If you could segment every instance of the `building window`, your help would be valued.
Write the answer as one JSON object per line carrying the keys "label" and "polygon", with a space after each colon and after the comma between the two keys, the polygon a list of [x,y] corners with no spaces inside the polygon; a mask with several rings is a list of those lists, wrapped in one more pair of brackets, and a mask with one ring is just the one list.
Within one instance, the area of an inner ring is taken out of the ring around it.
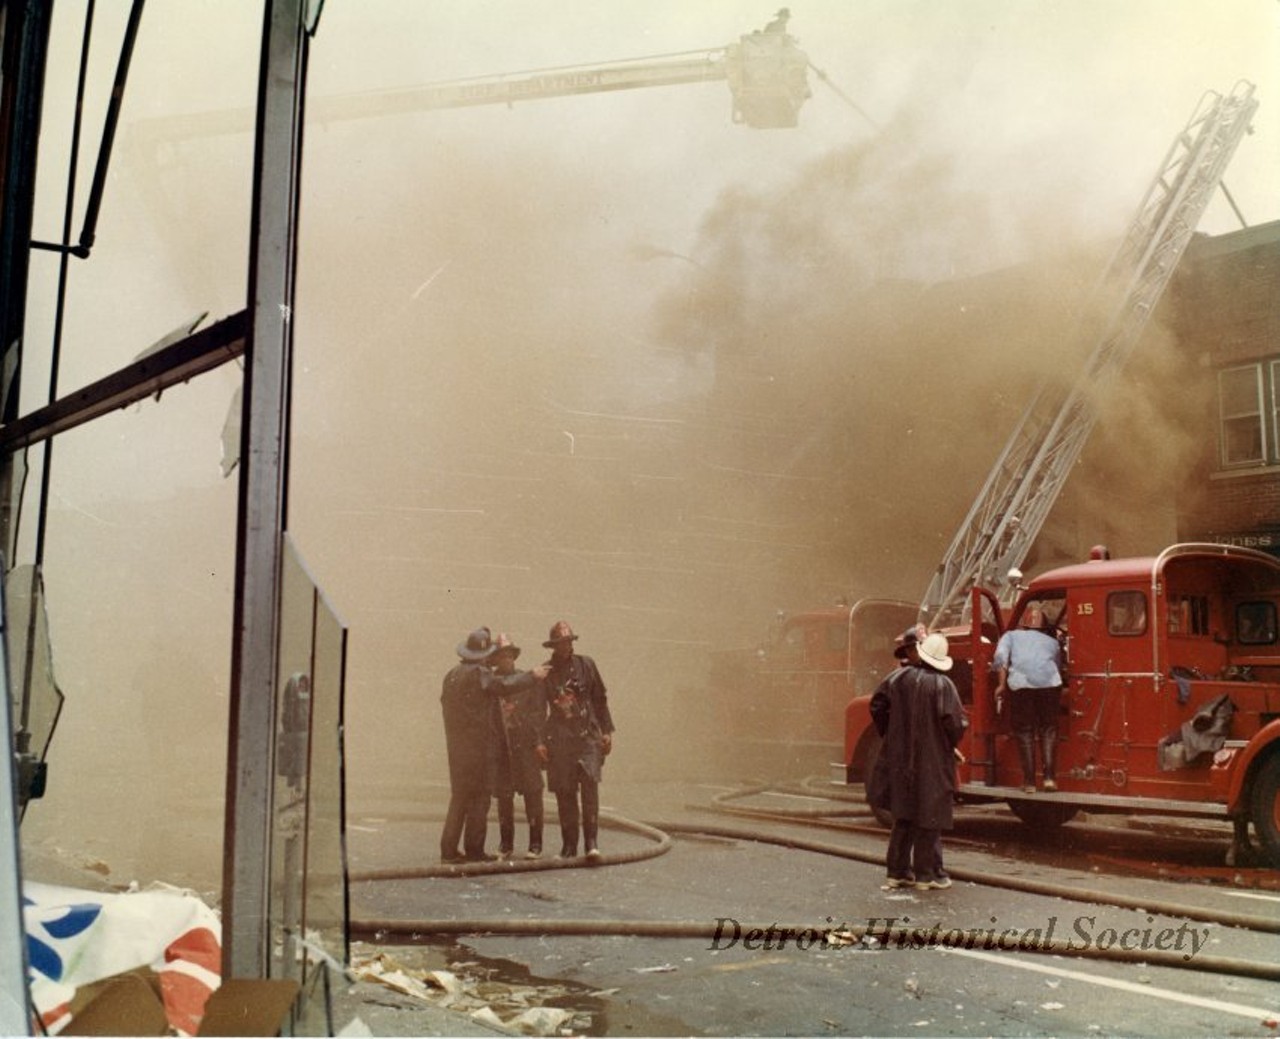
{"label": "building window", "polygon": [[1220,462],[1224,469],[1280,464],[1280,360],[1270,360],[1221,370],[1218,374],[1218,390],[1220,421]]}
{"label": "building window", "polygon": [[1270,418],[1272,439],[1271,446],[1271,461],[1280,461],[1280,386],[1280,361],[1273,360],[1268,363],[1271,406]]}
{"label": "building window", "polygon": [[1256,465],[1265,463],[1262,365],[1254,364],[1219,371],[1219,405],[1221,424],[1221,461],[1224,468],[1246,465]]}

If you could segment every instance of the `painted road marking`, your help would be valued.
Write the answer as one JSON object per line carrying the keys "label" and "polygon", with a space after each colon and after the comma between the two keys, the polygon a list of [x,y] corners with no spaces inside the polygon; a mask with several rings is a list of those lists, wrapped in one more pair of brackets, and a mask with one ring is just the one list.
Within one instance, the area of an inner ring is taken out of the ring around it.
{"label": "painted road marking", "polygon": [[1191,995],[1154,986],[1094,975],[1082,972],[1025,961],[983,951],[941,947],[939,951],[978,959],[1080,981],[1235,1015],[1258,1021],[1274,1018],[1275,1011]]}
{"label": "painted road marking", "polygon": [[1250,892],[1232,891],[1224,891],[1220,893],[1233,897],[1250,898],[1272,902],[1280,902],[1280,896],[1263,894]]}

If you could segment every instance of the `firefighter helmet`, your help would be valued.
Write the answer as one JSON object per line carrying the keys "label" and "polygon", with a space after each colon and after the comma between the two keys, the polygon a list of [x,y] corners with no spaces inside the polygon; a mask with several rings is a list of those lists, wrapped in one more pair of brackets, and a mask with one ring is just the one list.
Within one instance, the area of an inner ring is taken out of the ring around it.
{"label": "firefighter helmet", "polygon": [[548,640],[543,643],[544,648],[554,648],[558,643],[575,641],[578,637],[566,621],[557,621],[550,630]]}
{"label": "firefighter helmet", "polygon": [[916,624],[906,630],[895,640],[897,644],[894,653],[895,657],[901,660],[906,660],[910,650],[915,649],[918,645],[928,634],[923,624]]}
{"label": "firefighter helmet", "polygon": [[940,633],[935,632],[927,636],[918,646],[917,650],[920,657],[925,663],[937,670],[946,672],[951,669],[953,662],[948,654],[949,646],[946,637]]}
{"label": "firefighter helmet", "polygon": [[521,648],[514,643],[507,633],[503,632],[497,635],[494,641],[492,652],[494,656],[503,651],[510,651],[513,659],[518,658],[521,652]]}
{"label": "firefighter helmet", "polygon": [[459,644],[456,651],[459,657],[465,661],[474,662],[486,660],[493,653],[494,646],[490,630],[485,626],[472,631],[464,642]]}

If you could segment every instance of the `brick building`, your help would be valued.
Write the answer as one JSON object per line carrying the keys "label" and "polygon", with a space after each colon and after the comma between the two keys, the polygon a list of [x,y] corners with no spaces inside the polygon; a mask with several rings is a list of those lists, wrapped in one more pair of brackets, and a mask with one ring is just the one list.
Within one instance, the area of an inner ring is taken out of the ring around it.
{"label": "brick building", "polygon": [[1212,389],[1216,406],[1206,420],[1212,424],[1177,515],[1179,540],[1210,540],[1254,547],[1280,556],[1280,225],[1278,221],[1215,237],[1197,236],[1189,246],[1171,289],[1175,329],[1180,345],[1216,385]]}

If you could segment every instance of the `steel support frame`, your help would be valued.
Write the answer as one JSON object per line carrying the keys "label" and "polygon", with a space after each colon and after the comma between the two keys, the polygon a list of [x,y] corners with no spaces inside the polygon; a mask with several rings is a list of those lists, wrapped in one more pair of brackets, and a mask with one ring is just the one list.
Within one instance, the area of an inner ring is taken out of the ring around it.
{"label": "steel support frame", "polygon": [[232,655],[223,877],[223,978],[261,979],[268,976],[271,908],[270,867],[280,595],[287,502],[294,296],[304,101],[308,46],[303,0],[266,0],[256,129],[248,299],[249,333],[246,350]]}
{"label": "steel support frame", "polygon": [[[12,421],[19,413],[34,201],[43,95],[53,5],[32,0],[6,0],[0,6],[4,16],[3,39],[3,84],[0,90],[0,125],[4,149],[0,194],[0,406],[0,423]],[[15,485],[19,482],[8,459],[0,467],[0,544],[10,555],[6,565],[12,565],[12,547],[16,539],[17,516],[13,514]]]}
{"label": "steel support frame", "polygon": [[[28,983],[27,942],[22,907],[22,884],[19,833],[20,816],[14,766],[15,756],[11,750],[9,754],[9,767],[0,768],[0,858],[0,1035],[32,1035],[32,1013]],[[11,671],[8,660],[8,630],[7,607],[4,597],[4,575],[0,573],[0,691],[3,695],[3,709],[0,713],[0,738],[7,749],[15,746],[11,709],[13,692],[9,687]],[[1,569],[7,574],[8,560]]]}
{"label": "steel support frame", "polygon": [[[8,0],[1,5],[4,83],[0,84],[0,127],[3,131],[5,153],[0,164],[0,424],[16,417],[19,406],[23,339],[29,272],[29,245],[32,224],[40,124],[53,3],[36,0]],[[0,1035],[31,1035],[33,1023],[27,974],[27,948],[21,898],[22,881],[17,794],[13,762],[14,735],[12,721],[3,582],[13,559],[0,557],[0,687],[5,699],[0,735],[10,766],[0,769]],[[8,545],[17,517],[10,512],[14,477],[11,457],[0,458],[0,546]]]}
{"label": "steel support frame", "polygon": [[169,387],[183,383],[238,357],[244,352],[246,313],[241,311],[138,360],[118,371],[0,427],[0,455],[7,455],[38,443],[106,414],[161,393]]}

